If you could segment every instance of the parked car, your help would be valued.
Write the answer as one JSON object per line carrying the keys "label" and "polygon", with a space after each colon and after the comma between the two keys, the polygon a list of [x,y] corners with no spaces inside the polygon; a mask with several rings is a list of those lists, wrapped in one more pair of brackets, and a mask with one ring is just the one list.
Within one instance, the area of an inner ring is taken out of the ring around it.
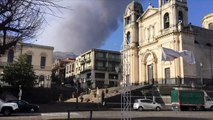
{"label": "parked car", "polygon": [[133,109],[141,111],[146,110],[153,110],[160,111],[161,109],[161,105],[160,104],[149,99],[137,99],[134,101],[133,108]]}
{"label": "parked car", "polygon": [[7,103],[0,99],[0,113],[4,113],[2,114],[6,116],[11,115],[11,113],[16,112],[18,109],[18,105],[15,103]]}
{"label": "parked car", "polygon": [[31,104],[26,101],[22,100],[9,100],[11,101],[7,101],[10,102],[17,103],[19,108],[19,111],[22,112],[35,112],[39,110],[39,105]]}

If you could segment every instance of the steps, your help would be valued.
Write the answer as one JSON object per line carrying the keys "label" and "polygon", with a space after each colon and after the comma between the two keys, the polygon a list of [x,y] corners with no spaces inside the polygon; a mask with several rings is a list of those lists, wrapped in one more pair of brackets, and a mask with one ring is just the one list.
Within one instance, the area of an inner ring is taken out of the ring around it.
{"label": "steps", "polygon": [[[120,95],[123,91],[123,87],[113,87],[109,88],[97,89],[91,90],[89,94],[83,94],[78,97],[78,101],[80,102],[93,103],[101,103],[102,91],[104,92],[104,97],[105,99],[115,96]],[[130,90],[134,90],[143,87],[141,86],[131,86]],[[76,102],[76,98],[71,98],[65,101],[66,102]],[[83,100],[80,99],[83,98]],[[96,93],[96,97],[95,95]]]}

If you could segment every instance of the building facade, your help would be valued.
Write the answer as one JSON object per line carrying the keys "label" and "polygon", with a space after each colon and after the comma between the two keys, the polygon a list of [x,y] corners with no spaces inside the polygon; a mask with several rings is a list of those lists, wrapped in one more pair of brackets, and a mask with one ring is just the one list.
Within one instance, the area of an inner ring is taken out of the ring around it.
{"label": "building facade", "polygon": [[[72,77],[71,81],[74,81],[70,83],[72,83],[76,82],[76,80],[80,83],[82,88],[91,87],[89,88],[94,88],[99,87],[97,88],[111,87],[118,86],[120,83],[121,78],[120,73],[120,71],[117,71],[117,73],[115,67],[119,67],[120,63],[120,52],[104,50],[96,49],[92,49],[80,55],[76,58],[75,63],[71,63],[67,64],[66,74],[67,78],[69,75],[73,76],[74,75],[76,77]],[[71,70],[70,68],[71,66]]]}
{"label": "building facade", "polygon": [[52,85],[55,84],[61,84],[61,85],[65,84],[69,84],[69,80],[72,76],[74,71],[70,69],[73,69],[69,67],[73,67],[69,65],[74,62],[75,62],[75,58],[66,58],[64,59],[56,59],[52,65],[52,77],[53,81]]}
{"label": "building facade", "polygon": [[35,73],[38,77],[37,82],[37,87],[50,87],[51,85],[51,68],[53,61],[53,47],[40,45],[24,43],[17,43],[17,45],[11,48],[5,52],[5,54],[0,57],[0,73],[4,74],[3,73],[3,69],[8,65],[14,63],[12,62],[21,55],[22,55],[26,54],[28,62],[33,65],[33,70],[34,68]]}
{"label": "building facade", "polygon": [[[188,13],[187,0],[158,0],[159,4],[158,8],[154,8],[151,4],[144,12],[142,5],[136,1],[132,1],[127,7],[124,14],[124,34],[122,54],[124,70],[124,78],[128,81],[133,84],[156,84],[154,83],[163,84],[202,84],[203,82],[208,85],[213,83],[213,70],[212,66],[213,62],[212,60],[213,54],[212,48],[213,42],[213,32],[212,28],[213,20],[212,14],[205,16],[203,20],[203,27],[193,26],[188,21]],[[177,51],[188,50],[193,52],[195,56],[196,64],[189,64],[181,57],[176,59],[172,61],[162,61],[162,47],[171,49]]]}

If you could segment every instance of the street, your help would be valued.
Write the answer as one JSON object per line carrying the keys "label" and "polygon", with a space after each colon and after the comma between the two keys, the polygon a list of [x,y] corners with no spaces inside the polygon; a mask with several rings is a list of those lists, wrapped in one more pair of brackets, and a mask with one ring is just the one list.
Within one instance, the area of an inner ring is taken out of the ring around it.
{"label": "street", "polygon": [[[131,116],[132,120],[139,120],[143,119],[148,120],[163,120],[167,119],[172,120],[213,120],[212,112],[210,111],[191,111],[187,112],[175,111],[162,111],[158,112],[154,111],[145,111],[141,112],[137,111],[131,111]],[[0,118],[0,120],[67,120],[68,118],[68,113],[66,112],[58,112],[54,113],[26,113],[28,114],[18,113],[11,116],[6,117],[1,115]],[[93,120],[120,120],[121,118],[121,112],[119,111],[93,111],[93,112],[92,116]],[[88,120],[90,117],[90,111],[85,111],[79,112],[75,111],[77,112],[71,112],[70,115],[70,120]]]}

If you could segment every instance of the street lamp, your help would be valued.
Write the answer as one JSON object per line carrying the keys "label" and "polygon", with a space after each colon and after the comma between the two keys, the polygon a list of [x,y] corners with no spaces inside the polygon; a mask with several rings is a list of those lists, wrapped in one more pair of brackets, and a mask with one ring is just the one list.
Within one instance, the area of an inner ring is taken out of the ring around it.
{"label": "street lamp", "polygon": [[200,77],[201,87],[202,89],[203,83],[203,65],[200,61]]}

